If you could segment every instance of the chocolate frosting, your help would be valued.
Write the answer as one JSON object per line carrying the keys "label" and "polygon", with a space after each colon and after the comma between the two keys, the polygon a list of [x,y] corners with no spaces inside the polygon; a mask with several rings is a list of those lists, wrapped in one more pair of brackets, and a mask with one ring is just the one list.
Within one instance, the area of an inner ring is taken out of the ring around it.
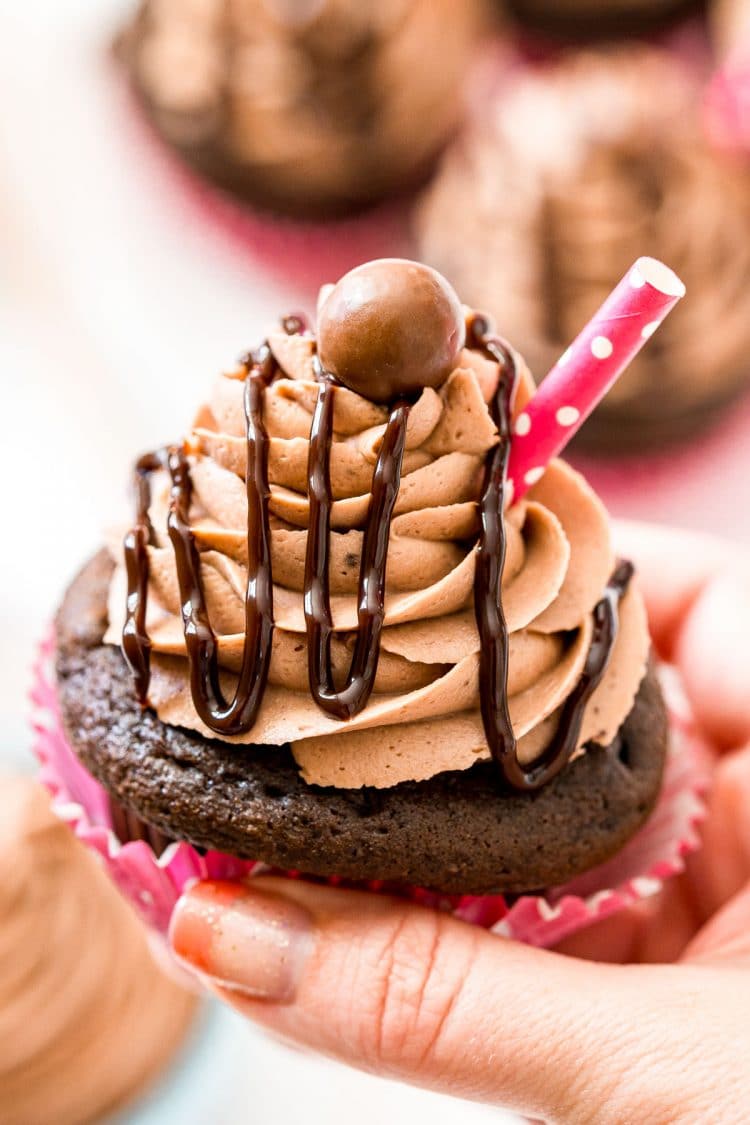
{"label": "chocolate frosting", "polygon": [[195,1000],[157,969],[141,925],[89,853],[50,809],[48,796],[28,779],[0,779],[0,1119],[4,1125],[25,1125],[54,1121],[56,1125],[81,1125],[106,1118],[159,1074],[180,1044],[195,1009]]}
{"label": "chocolate frosting", "polygon": [[[330,402],[330,504],[325,504],[330,531],[328,638],[314,676],[310,672],[305,596],[316,541],[306,530],[319,524],[314,493],[308,489],[308,462],[313,416],[322,409],[312,334],[271,333],[267,344],[280,370],[264,393],[263,421],[268,437],[269,520],[274,631],[267,686],[248,730],[228,732],[203,712],[188,684],[181,605],[186,603],[167,532],[170,482],[155,476],[150,512],[148,633],[153,654],[149,700],[163,721],[248,743],[289,744],[309,783],[346,787],[386,786],[469,766],[490,752],[479,705],[480,639],[473,609],[483,465],[498,442],[498,424],[489,405],[503,392],[502,379],[520,363],[507,348],[498,361],[475,336],[441,389],[426,388],[398,425],[403,445],[391,505],[379,659],[366,675],[367,690],[344,712],[321,704],[321,695],[335,696],[350,667],[358,620],[362,638],[360,563],[368,551],[369,507],[377,508],[374,467],[394,433],[393,412],[338,386]],[[506,513],[503,603],[509,647],[507,701],[520,764],[530,765],[553,741],[565,703],[581,680],[598,626],[594,616],[614,566],[605,512],[583,480],[561,462],[554,462],[526,499]],[[196,546],[206,605],[216,636],[217,681],[224,697],[231,698],[243,667],[246,638],[248,492],[244,481],[247,452],[247,366],[221,377],[189,440],[191,491],[186,509]],[[649,644],[642,603],[634,586],[624,596],[608,668],[580,714],[580,729],[564,757],[594,740],[610,743],[630,708],[645,668]],[[114,552],[120,567],[112,587],[110,641],[118,642],[124,601],[122,555],[119,543]],[[519,411],[529,396],[529,377],[522,369],[513,407]]]}
{"label": "chocolate frosting", "polygon": [[462,84],[478,20],[477,0],[383,0],[375,5],[349,0],[286,3],[276,0],[146,0],[120,44],[135,85],[161,133],[200,169],[232,190],[283,211],[311,213],[338,211],[371,202],[420,178],[460,120]]}
{"label": "chocolate frosting", "polygon": [[646,46],[578,53],[558,63],[512,75],[455,148],[446,156],[439,176],[423,200],[417,223],[422,256],[450,276],[467,300],[495,314],[510,338],[518,343],[538,377],[547,372],[644,248],[668,262],[684,280],[691,298],[678,307],[597,409],[596,418],[636,423],[695,414],[738,391],[750,378],[747,355],[750,344],[750,184],[746,168],[726,163],[710,149],[701,132],[697,108],[699,87],[672,57]]}

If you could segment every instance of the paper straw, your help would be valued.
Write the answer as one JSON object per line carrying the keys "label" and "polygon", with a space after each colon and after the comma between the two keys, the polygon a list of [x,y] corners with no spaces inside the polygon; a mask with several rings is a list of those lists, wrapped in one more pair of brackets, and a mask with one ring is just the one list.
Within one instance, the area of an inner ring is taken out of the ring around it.
{"label": "paper straw", "polygon": [[508,478],[514,503],[540,479],[547,465],[567,444],[612,385],[654,333],[685,292],[684,285],[672,270],[654,258],[642,257],[630,269],[588,324],[554,366],[523,411],[515,420],[508,470]]}

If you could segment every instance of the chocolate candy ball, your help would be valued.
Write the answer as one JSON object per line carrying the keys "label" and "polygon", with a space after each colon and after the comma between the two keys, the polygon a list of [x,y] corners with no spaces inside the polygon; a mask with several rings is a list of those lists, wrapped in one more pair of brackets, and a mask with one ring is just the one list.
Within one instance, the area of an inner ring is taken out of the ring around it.
{"label": "chocolate candy ball", "polygon": [[439,388],[452,371],[465,341],[465,322],[460,302],[453,288],[437,271],[418,263],[401,259],[382,259],[367,263],[347,273],[335,286],[321,307],[318,328],[318,350],[322,366],[349,389],[375,402],[389,403],[403,396],[415,396],[425,387]]}

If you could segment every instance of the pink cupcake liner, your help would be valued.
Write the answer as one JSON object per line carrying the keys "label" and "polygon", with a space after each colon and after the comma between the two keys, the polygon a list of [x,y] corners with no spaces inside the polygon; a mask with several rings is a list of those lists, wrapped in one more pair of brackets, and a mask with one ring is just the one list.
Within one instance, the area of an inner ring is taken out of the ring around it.
{"label": "pink cupcake liner", "polygon": [[[656,808],[646,824],[615,858],[561,887],[550,888],[544,893],[508,899],[501,895],[447,896],[414,887],[397,887],[384,883],[368,883],[365,888],[375,893],[397,894],[424,905],[452,913],[458,919],[484,927],[494,933],[540,947],[552,946],[576,931],[660,892],[665,880],[684,871],[686,857],[700,846],[698,827],[706,811],[703,796],[708,780],[703,765],[705,751],[673,669],[666,667],[661,671],[670,715],[671,740],[662,790]],[[52,794],[54,810],[88,846],[98,854],[115,882],[150,926],[165,934],[176,902],[190,883],[203,879],[235,880],[272,870],[262,863],[242,860],[217,852],[202,853],[186,842],[173,843],[158,857],[149,844],[141,840],[121,843],[113,832],[109,799],[104,789],[79,763],[63,732],[56,691],[50,671],[51,642],[41,647],[31,695],[34,711],[35,751],[41,765],[40,779]],[[302,877],[296,872],[273,872],[291,877]],[[324,881],[337,886],[342,882],[334,878]]]}

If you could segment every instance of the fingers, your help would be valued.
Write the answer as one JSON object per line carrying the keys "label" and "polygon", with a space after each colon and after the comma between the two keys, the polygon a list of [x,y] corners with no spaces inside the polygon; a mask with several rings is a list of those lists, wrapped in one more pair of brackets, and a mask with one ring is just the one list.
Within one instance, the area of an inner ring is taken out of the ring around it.
{"label": "fingers", "polygon": [[[670,962],[695,951],[714,951],[718,940],[725,934],[726,921],[722,917],[715,932],[706,926],[707,921],[720,912],[750,881],[750,751],[749,747],[721,757],[714,770],[706,818],[702,828],[703,846],[688,858],[686,872],[678,878],[667,881],[659,894],[576,933],[559,945],[558,950],[570,956],[620,963]],[[750,937],[750,913],[744,925]],[[690,944],[700,931],[695,945]]]}
{"label": "fingers", "polygon": [[675,878],[667,882],[660,893],[573,934],[558,946],[558,951],[574,957],[622,964],[671,963],[679,958],[697,931],[699,926],[689,880],[685,878]]}
{"label": "fingers", "polygon": [[701,849],[688,859],[688,873],[694,907],[701,923],[721,908],[750,880],[750,746],[725,756],[718,761],[708,799],[708,813],[702,829],[703,844]]}
{"label": "fingers", "polygon": [[676,637],[674,653],[687,692],[701,726],[718,747],[724,748],[742,745],[750,736],[750,578],[747,573],[732,570],[715,576],[706,583],[693,604]]}
{"label": "fingers", "polygon": [[181,900],[173,922],[172,945],[180,960],[212,978],[212,985],[248,1016],[282,1036],[359,1067],[462,1096],[510,1106],[529,1115],[575,1121],[581,1067],[603,1070],[621,1021],[616,1002],[608,1003],[607,975],[623,969],[584,964],[509,942],[436,912],[380,896],[318,887],[296,881],[261,878],[247,886],[200,884]]}
{"label": "fingers", "polygon": [[[666,883],[660,894],[573,935],[558,946],[559,950],[570,956],[621,963],[667,962],[679,959],[690,942],[710,918],[724,908],[750,881],[750,749],[749,745],[719,758],[713,772],[711,788],[707,798],[707,815],[701,829],[702,847],[687,859],[687,873]],[[747,928],[750,936],[750,919],[748,915]]]}
{"label": "fingers", "polygon": [[[557,950],[569,956],[620,963],[670,962],[678,960],[686,949],[713,950],[715,943],[713,931],[701,929],[713,915],[717,915],[750,881],[750,745],[742,749],[722,756],[714,767],[706,818],[702,828],[703,846],[688,858],[686,874],[667,882],[659,894],[574,934],[559,945]],[[690,944],[700,930],[700,939],[695,947]],[[750,913],[745,924],[750,936]],[[721,920],[719,935],[724,932]]]}
{"label": "fingers", "polygon": [[750,960],[750,883],[745,886],[716,914],[698,934],[685,951],[684,960],[693,963],[727,964],[731,962],[746,967]]}
{"label": "fingers", "polygon": [[634,561],[647,605],[651,630],[655,645],[662,656],[671,658],[678,629],[692,605],[708,581],[726,566],[729,548],[726,543],[712,536],[626,520],[618,520],[613,523],[613,536],[616,552]]}
{"label": "fingers", "polygon": [[750,739],[750,558],[743,548],[705,535],[626,522],[615,524],[616,549],[635,560],[647,605],[654,642],[660,654],[676,663],[699,724],[715,745],[722,749],[738,746]]}

